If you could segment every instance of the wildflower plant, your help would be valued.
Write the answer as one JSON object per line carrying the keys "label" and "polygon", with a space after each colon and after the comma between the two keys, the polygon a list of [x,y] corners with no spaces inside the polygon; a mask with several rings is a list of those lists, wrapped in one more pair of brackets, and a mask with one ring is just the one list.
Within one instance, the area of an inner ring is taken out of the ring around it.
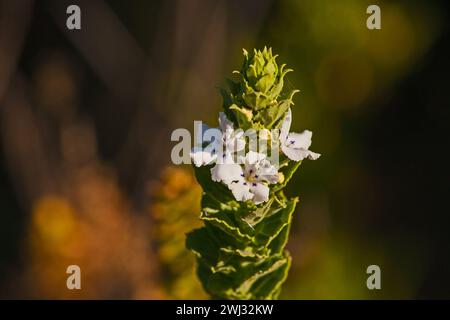
{"label": "wildflower plant", "polygon": [[[288,272],[291,259],[289,253],[285,250],[293,213],[299,198],[287,198],[282,191],[304,159],[317,159],[320,155],[309,150],[312,135],[311,131],[306,130],[301,133],[290,132],[292,99],[297,90],[283,91],[284,77],[292,70],[278,65],[271,49],[264,48],[250,53],[244,50],[244,60],[241,71],[234,71],[239,77],[238,81],[228,80],[228,90],[221,89],[224,111],[219,114],[219,128],[207,130],[203,128],[203,141],[191,150],[191,154],[196,177],[203,190],[201,205],[201,216],[204,226],[189,233],[186,242],[187,247],[194,252],[197,258],[197,274],[204,288],[212,298],[227,299],[277,299]],[[206,134],[211,130],[219,134]]]}

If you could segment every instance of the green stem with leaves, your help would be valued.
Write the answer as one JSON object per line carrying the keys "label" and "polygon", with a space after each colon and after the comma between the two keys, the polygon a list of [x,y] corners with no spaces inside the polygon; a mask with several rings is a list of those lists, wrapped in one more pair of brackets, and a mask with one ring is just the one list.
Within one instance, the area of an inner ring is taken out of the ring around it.
{"label": "green stem with leaves", "polygon": [[[212,298],[225,299],[276,299],[280,293],[281,287],[287,276],[291,261],[291,257],[285,249],[289,234],[293,213],[299,198],[287,198],[282,191],[302,162],[286,159],[278,169],[280,180],[275,184],[270,186],[270,192],[267,201],[257,204],[251,201],[239,201],[225,184],[213,181],[211,175],[212,165],[194,167],[197,180],[204,191],[201,202],[201,216],[204,226],[187,234],[186,246],[195,253],[197,260],[197,274],[204,288]],[[292,98],[296,90],[283,94],[283,78],[290,70],[283,65],[279,67],[270,49],[265,48],[261,51],[256,50],[250,54],[244,50],[244,62],[237,82],[228,79],[229,90],[222,90],[224,112],[238,129],[278,129],[292,104]]]}

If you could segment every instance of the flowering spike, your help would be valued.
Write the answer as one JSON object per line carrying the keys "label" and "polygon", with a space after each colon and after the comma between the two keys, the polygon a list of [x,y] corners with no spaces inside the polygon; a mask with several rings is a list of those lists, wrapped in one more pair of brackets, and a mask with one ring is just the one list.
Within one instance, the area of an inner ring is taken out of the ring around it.
{"label": "flowering spike", "polygon": [[[289,132],[292,119],[291,109],[293,96],[299,90],[294,90],[282,94],[284,77],[292,69],[285,69],[285,65],[278,66],[271,48],[264,47],[262,51],[254,49],[251,54],[243,50],[244,61],[241,70],[233,72],[239,74],[238,82],[228,81],[229,91],[222,89],[224,112],[218,117],[223,139],[216,139],[205,148],[194,148],[191,154],[195,164],[194,168],[197,180],[203,189],[201,220],[204,222],[204,226],[189,233],[185,245],[196,254],[198,264],[197,273],[205,289],[213,298],[230,299],[276,299],[290,267],[291,256],[285,249],[293,213],[297,203],[297,198],[288,199],[283,193],[283,189],[298,168],[303,159],[317,159],[320,155],[309,150],[311,143],[312,131],[306,130],[301,133]],[[252,150],[241,130],[254,129],[260,130],[258,136],[274,145],[281,146],[281,152],[277,151],[275,160],[280,156],[285,158],[282,166],[277,163],[264,152]],[[216,150],[224,150],[223,154],[218,155]],[[281,130],[273,132],[269,131],[274,128]]]}

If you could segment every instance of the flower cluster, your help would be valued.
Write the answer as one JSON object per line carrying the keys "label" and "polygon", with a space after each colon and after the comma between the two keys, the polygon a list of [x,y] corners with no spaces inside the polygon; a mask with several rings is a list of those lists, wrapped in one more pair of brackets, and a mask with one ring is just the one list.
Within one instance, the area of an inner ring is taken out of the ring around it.
{"label": "flower cluster", "polygon": [[[194,147],[190,155],[196,167],[215,164],[211,169],[211,177],[213,181],[224,183],[232,192],[236,200],[241,201],[252,200],[256,205],[268,201],[269,197],[269,185],[280,183],[279,164],[270,161],[266,153],[250,150],[244,155],[238,155],[246,150],[245,133],[241,130],[235,130],[232,122],[226,116],[222,111],[219,115],[219,124],[220,132],[219,137],[210,141],[206,147]],[[309,150],[311,144],[312,132],[308,130],[299,133],[289,132],[292,118],[290,109],[288,109],[283,120],[278,134],[269,134],[273,138],[278,137],[277,141],[270,141],[270,143],[280,145],[282,153],[291,160],[300,161],[306,158],[313,160],[319,159],[320,155]]]}

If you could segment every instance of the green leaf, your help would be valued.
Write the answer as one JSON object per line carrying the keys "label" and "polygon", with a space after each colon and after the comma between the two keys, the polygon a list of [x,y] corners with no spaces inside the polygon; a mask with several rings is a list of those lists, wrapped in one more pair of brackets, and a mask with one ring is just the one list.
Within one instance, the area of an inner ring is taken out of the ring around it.
{"label": "green leaf", "polygon": [[209,269],[202,265],[198,265],[197,274],[206,292],[208,292],[213,298],[220,299],[228,298],[229,296],[233,294],[233,277],[222,273],[214,273]]}
{"label": "green leaf", "polygon": [[265,128],[270,129],[275,128],[275,125],[281,121],[284,118],[286,113],[292,102],[292,101],[288,100],[284,100],[276,104],[271,105],[257,113],[254,118],[254,120],[264,124]]}
{"label": "green leaf", "polygon": [[207,191],[210,196],[220,202],[226,202],[235,200],[231,192],[224,184],[217,182],[212,181],[211,176],[211,169],[213,165],[203,166],[199,167],[193,166],[195,175],[197,180],[201,186],[204,191]]}
{"label": "green leaf", "polygon": [[287,252],[285,254],[285,262],[281,267],[277,269],[273,272],[266,276],[261,278],[253,285],[252,290],[255,299],[277,299],[278,296],[281,290],[281,286],[285,281],[287,277],[291,262],[291,258]]}
{"label": "green leaf", "polygon": [[220,211],[213,214],[205,214],[203,211],[201,218],[203,221],[208,222],[217,227],[229,235],[236,238],[238,241],[247,242],[252,241],[252,237],[242,232],[239,227],[234,220],[232,215],[225,211]]}
{"label": "green leaf", "polygon": [[276,185],[271,189],[271,193],[274,193],[284,188],[290,180],[296,171],[300,166],[302,162],[303,161],[294,162],[296,161],[289,161],[286,166],[283,167],[278,171],[282,173],[283,177],[283,181],[280,183]]}
{"label": "green leaf", "polygon": [[199,261],[203,263],[210,268],[216,265],[218,261],[220,247],[219,246],[214,238],[210,236],[210,234],[205,227],[194,230],[187,235],[186,242],[186,247],[194,252],[199,259]]}
{"label": "green leaf", "polygon": [[241,221],[245,222],[250,228],[254,229],[254,228],[258,223],[262,221],[269,211],[274,201],[274,198],[270,198],[265,204],[250,211],[246,211],[242,210],[239,214],[238,220],[240,218]]}
{"label": "green leaf", "polygon": [[236,292],[240,295],[246,296],[253,299],[260,298],[264,299],[265,297],[260,296],[256,296],[252,288],[257,282],[265,277],[269,276],[276,271],[281,268],[289,262],[285,257],[274,256],[261,263],[250,264],[243,268],[242,273],[247,275],[250,274],[236,289]]}
{"label": "green leaf", "polygon": [[292,223],[288,223],[290,224],[285,225],[275,238],[272,240],[268,246],[268,248],[271,253],[275,253],[278,254],[282,252],[287,243],[290,229]]}
{"label": "green leaf", "polygon": [[272,214],[264,219],[262,222],[257,225],[255,233],[256,243],[263,246],[268,246],[272,240],[276,239],[285,226],[289,225],[291,222],[293,212],[299,199],[295,198],[286,203],[284,207],[279,207],[272,210]]}

